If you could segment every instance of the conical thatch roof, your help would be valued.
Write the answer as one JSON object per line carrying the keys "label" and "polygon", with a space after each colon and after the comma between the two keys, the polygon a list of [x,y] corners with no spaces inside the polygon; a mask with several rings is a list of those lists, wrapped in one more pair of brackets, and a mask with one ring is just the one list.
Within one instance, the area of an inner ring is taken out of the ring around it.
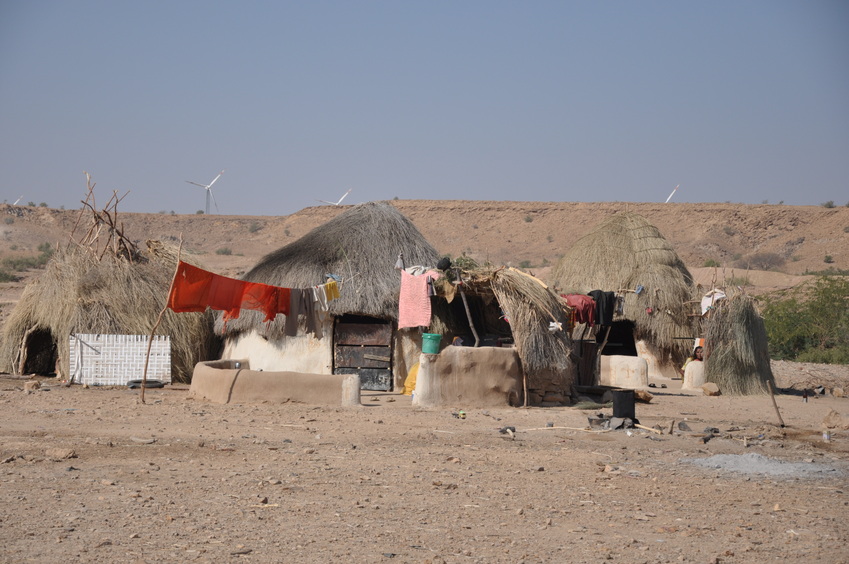
{"label": "conical thatch roof", "polygon": [[[329,310],[332,315],[352,314],[397,320],[400,277],[395,269],[398,254],[402,252],[406,266],[419,265],[434,266],[439,258],[437,251],[428,243],[412,222],[387,202],[369,202],[352,207],[333,219],[311,231],[298,240],[267,255],[243,277],[244,280],[291,288],[307,288],[326,282],[326,274],[334,274],[342,277],[341,298],[330,302]],[[227,321],[226,334],[236,334],[257,328],[264,336],[277,338],[282,335],[285,317],[280,315],[273,321],[264,324],[262,315],[251,311],[242,311],[238,319]],[[223,330],[220,315],[216,329]]]}
{"label": "conical thatch roof", "polygon": [[775,383],[771,370],[766,331],[763,320],[757,309],[754,301],[749,295],[738,294],[732,297],[719,301],[710,314],[705,335],[705,381],[716,383],[724,395],[748,395],[768,393],[767,382]]}
{"label": "conical thatch roof", "polygon": [[[635,338],[645,340],[662,359],[670,355],[673,362],[679,363],[688,353],[689,344],[682,337],[692,337],[688,315],[693,310],[685,303],[693,298],[694,290],[692,276],[670,244],[648,220],[636,213],[624,212],[610,217],[589,234],[579,239],[565,256],[557,264],[552,274],[552,284],[565,294],[585,294],[593,290],[615,291],[624,290],[624,314],[615,316],[615,320],[629,320],[635,323]],[[644,287],[638,295],[635,291],[639,286]]]}
{"label": "conical thatch roof", "polygon": [[[60,371],[65,376],[69,375],[69,336],[75,333],[124,334],[149,335],[165,303],[176,264],[176,253],[156,244],[156,251],[131,261],[125,257],[107,253],[101,257],[81,247],[73,247],[55,254],[40,277],[28,285],[3,328],[0,346],[0,365],[4,371],[17,372],[22,339],[31,331],[49,331],[57,347]],[[210,359],[210,351],[215,345],[212,329],[212,317],[208,314],[175,313],[168,310],[164,316],[156,334],[171,336],[172,381],[189,382],[195,362]]]}

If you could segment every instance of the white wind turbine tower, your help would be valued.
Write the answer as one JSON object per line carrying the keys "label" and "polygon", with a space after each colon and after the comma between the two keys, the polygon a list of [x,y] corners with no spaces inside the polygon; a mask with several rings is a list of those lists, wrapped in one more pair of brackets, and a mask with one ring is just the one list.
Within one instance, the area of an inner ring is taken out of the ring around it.
{"label": "white wind turbine tower", "polygon": [[190,181],[185,181],[188,183],[202,188],[206,190],[205,213],[208,216],[210,212],[210,197],[215,205],[216,211],[218,213],[218,208],[217,203],[212,192],[212,187],[224,173],[223,169],[210,183],[206,185]]}

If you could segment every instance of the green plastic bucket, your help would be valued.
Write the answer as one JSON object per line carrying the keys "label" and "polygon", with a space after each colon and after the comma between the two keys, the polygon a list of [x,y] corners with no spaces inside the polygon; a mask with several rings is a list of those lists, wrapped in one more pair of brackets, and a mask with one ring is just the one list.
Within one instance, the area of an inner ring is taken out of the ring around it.
{"label": "green plastic bucket", "polygon": [[439,346],[441,341],[442,335],[438,334],[423,333],[422,348],[422,352],[428,354],[439,354]]}

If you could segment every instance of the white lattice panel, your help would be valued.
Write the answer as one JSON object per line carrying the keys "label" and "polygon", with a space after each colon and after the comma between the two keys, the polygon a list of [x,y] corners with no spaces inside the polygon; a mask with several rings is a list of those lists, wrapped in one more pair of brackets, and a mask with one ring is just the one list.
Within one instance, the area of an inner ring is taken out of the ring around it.
{"label": "white lattice panel", "polygon": [[[92,385],[126,385],[129,380],[142,380],[149,336],[145,335],[119,335],[78,334],[70,336],[70,366],[76,382]],[[154,336],[152,341],[147,376],[147,380],[159,380],[167,383],[171,383],[171,363],[170,336]]]}

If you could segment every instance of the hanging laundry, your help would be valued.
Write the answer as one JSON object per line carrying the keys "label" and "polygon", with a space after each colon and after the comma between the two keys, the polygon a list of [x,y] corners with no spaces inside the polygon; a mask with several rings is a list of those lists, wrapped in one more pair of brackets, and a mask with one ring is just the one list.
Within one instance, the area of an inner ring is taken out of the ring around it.
{"label": "hanging laundry", "polygon": [[573,309],[574,322],[588,324],[591,328],[595,323],[595,316],[596,302],[589,295],[575,294],[568,295],[560,295],[565,299],[567,304]]}
{"label": "hanging laundry", "polygon": [[428,294],[428,278],[437,279],[442,275],[433,269],[419,276],[415,276],[405,271],[401,271],[401,287],[399,301],[399,329],[409,327],[429,326],[431,317],[431,300]]}
{"label": "hanging laundry", "polygon": [[323,285],[325,290],[326,298],[327,302],[337,299],[341,297],[337,281],[339,280],[333,279]]}
{"label": "hanging laundry", "polygon": [[248,282],[225,277],[204,270],[184,262],[180,261],[168,298],[167,307],[176,312],[202,312],[209,308],[225,312],[225,320],[238,318],[241,309],[257,310],[265,314],[265,322],[274,319],[278,313],[288,314],[289,310],[289,289],[258,283]]}
{"label": "hanging laundry", "polygon": [[595,318],[596,324],[608,326],[612,324],[615,308],[615,293],[598,290],[594,290],[588,293],[596,302],[596,313]]}
{"label": "hanging laundry", "polygon": [[709,310],[714,308],[717,302],[726,298],[726,294],[720,290],[714,289],[704,295],[701,301],[701,311],[703,316]]}

